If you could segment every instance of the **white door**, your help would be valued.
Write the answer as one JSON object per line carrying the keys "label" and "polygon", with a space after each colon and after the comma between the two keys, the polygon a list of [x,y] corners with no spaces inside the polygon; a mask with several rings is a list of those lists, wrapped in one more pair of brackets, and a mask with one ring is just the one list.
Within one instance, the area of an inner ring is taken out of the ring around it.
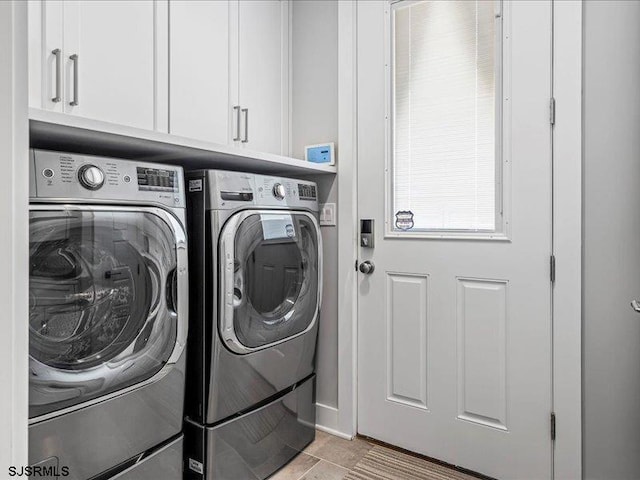
{"label": "white door", "polygon": [[171,73],[170,92],[170,133],[225,145],[231,142],[232,135],[236,136],[238,131],[230,132],[230,124],[237,131],[236,122],[239,117],[239,111],[233,111],[230,102],[229,48],[230,44],[230,30],[237,34],[236,27],[230,28],[230,2],[225,0],[188,1],[182,0],[171,0],[170,5],[170,69]]}
{"label": "white door", "polygon": [[289,10],[287,1],[275,0],[240,0],[238,7],[238,57],[239,103],[242,107],[241,116],[241,129],[239,143],[249,149],[268,153],[281,154],[288,154],[288,52]]}
{"label": "white door", "polygon": [[360,248],[359,262],[370,261],[376,268],[371,274],[359,273],[358,330],[358,433],[499,479],[544,479],[552,476],[552,442],[550,432],[552,405],[551,378],[551,128],[549,118],[551,74],[551,3],[546,1],[492,3],[467,1],[385,2],[358,2],[358,206],[360,219],[374,219],[374,248]]}
{"label": "white door", "polygon": [[64,2],[64,40],[65,112],[112,123],[167,132],[168,114],[168,6],[166,0],[109,1],[81,0]]}

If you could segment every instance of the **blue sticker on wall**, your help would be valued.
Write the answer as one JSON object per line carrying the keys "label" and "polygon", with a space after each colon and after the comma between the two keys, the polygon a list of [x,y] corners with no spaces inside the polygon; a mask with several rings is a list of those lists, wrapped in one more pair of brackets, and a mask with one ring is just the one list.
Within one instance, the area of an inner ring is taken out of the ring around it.
{"label": "blue sticker on wall", "polygon": [[395,223],[395,227],[400,230],[406,231],[414,227],[414,214],[409,210],[402,210],[396,212],[395,216],[396,218]]}

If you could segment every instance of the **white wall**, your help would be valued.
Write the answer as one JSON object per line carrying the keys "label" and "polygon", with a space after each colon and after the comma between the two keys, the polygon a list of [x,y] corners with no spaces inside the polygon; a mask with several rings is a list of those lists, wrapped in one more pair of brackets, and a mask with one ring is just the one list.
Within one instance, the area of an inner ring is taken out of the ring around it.
{"label": "white wall", "polygon": [[583,402],[584,407],[583,448],[584,479],[640,479],[640,315],[630,310],[629,301],[640,296],[640,1],[589,1],[584,3],[584,168],[583,333]]}
{"label": "white wall", "polygon": [[[338,137],[338,0],[323,1],[307,0],[297,0],[292,3],[292,112],[291,129],[292,157],[304,159],[304,145],[335,141],[340,162]],[[331,429],[335,428],[336,410],[338,406],[338,240],[337,227],[328,226],[322,227],[324,262],[324,287],[317,356],[318,368],[316,399],[318,404],[318,425]],[[321,203],[337,203],[337,178],[332,175],[323,175],[310,178],[318,183]]]}
{"label": "white wall", "polygon": [[0,6],[0,164],[2,171],[3,186],[0,190],[0,217],[2,224],[0,239],[0,295],[2,334],[0,338],[0,422],[0,478],[8,478],[8,465],[21,466],[27,464],[27,427],[28,383],[27,370],[28,348],[28,274],[28,128],[27,111],[28,101],[27,50],[27,25],[26,2],[15,2],[1,1]]}

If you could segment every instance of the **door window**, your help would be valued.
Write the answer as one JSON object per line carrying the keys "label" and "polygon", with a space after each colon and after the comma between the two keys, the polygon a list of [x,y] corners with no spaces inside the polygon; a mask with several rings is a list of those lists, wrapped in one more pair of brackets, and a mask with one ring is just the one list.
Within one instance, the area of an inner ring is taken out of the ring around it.
{"label": "door window", "polygon": [[315,319],[318,308],[318,292],[319,270],[317,230],[310,217],[302,214],[259,213],[250,215],[241,222],[235,234],[235,249],[233,303],[233,324],[236,337],[244,347],[259,348],[285,339],[305,331]]}
{"label": "door window", "polygon": [[161,369],[173,351],[177,330],[174,297],[176,262],[176,241],[171,229],[157,214],[125,211],[36,210],[30,213],[30,283],[29,292],[30,416],[37,416],[112,392],[148,378]]}
{"label": "door window", "polygon": [[500,70],[501,56],[498,2],[480,0],[476,1],[436,1],[398,2],[392,6],[391,91],[391,168],[391,232],[414,231],[493,232],[502,230],[500,133],[501,93]]}

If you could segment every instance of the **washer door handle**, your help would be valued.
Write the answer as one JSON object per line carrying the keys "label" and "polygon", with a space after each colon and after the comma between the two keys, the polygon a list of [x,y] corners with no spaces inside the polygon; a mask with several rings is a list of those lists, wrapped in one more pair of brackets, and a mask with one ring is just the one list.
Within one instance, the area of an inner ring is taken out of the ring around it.
{"label": "washer door handle", "polygon": [[168,273],[166,281],[166,301],[168,310],[172,312],[177,315],[178,306],[177,279],[177,268],[174,268]]}

